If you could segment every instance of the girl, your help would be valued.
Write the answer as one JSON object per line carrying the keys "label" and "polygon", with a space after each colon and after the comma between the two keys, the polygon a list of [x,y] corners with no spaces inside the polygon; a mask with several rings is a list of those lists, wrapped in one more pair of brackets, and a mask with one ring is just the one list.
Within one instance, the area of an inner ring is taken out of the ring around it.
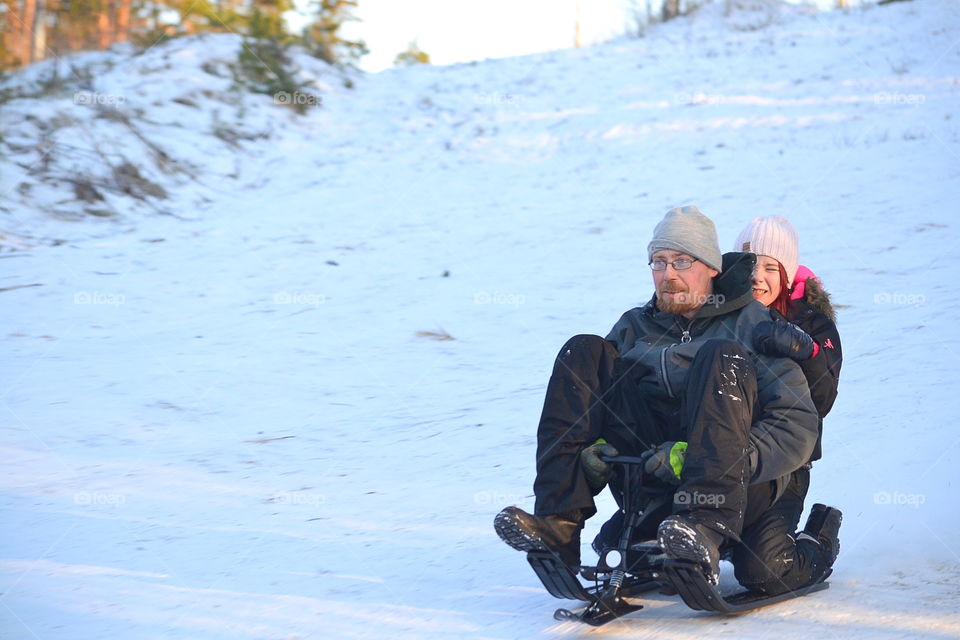
{"label": "girl", "polygon": [[[798,363],[807,380],[811,396],[820,418],[820,433],[822,437],[822,421],[832,407],[837,394],[841,360],[841,344],[829,295],[812,272],[799,264],[799,244],[797,231],[783,216],[755,217],[738,236],[734,247],[736,251],[756,253],[757,262],[752,281],[754,298],[771,309],[771,322],[758,325],[754,335],[755,349],[768,355],[792,358]],[[817,444],[807,464],[794,472],[784,492],[761,520],[742,532],[742,542],[733,549],[736,569],[753,564],[751,576],[767,574],[766,580],[755,588],[770,593],[797,588],[800,576],[824,574],[839,550],[835,529],[839,529],[840,511],[815,504],[805,531],[795,534],[809,485],[809,464],[821,457],[821,436]],[[806,529],[816,530],[830,511],[833,543],[829,558],[824,556]]]}
{"label": "girl", "polygon": [[[757,254],[757,266],[752,279],[754,298],[774,311],[771,324],[762,326],[755,335],[755,345],[758,350],[769,355],[790,357],[797,361],[807,379],[811,395],[821,420],[828,414],[836,398],[841,364],[841,345],[830,297],[812,271],[799,264],[798,234],[789,221],[782,216],[756,217],[740,233],[735,244],[735,251],[750,252]],[[818,460],[821,455],[820,439],[810,461]],[[784,320],[799,327],[811,340],[794,330]]]}

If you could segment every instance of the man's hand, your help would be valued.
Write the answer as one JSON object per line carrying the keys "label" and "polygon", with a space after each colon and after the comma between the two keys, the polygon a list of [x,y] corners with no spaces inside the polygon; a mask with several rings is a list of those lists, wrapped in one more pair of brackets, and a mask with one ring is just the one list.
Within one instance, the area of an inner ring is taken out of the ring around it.
{"label": "man's hand", "polygon": [[580,456],[580,462],[589,485],[594,491],[598,492],[606,485],[612,472],[612,466],[602,460],[600,456],[617,456],[619,452],[615,447],[601,438],[591,445],[582,450]]}
{"label": "man's hand", "polygon": [[687,447],[687,442],[679,441],[668,441],[651,450],[646,451],[642,456],[647,459],[644,465],[644,473],[653,476],[662,482],[672,485],[679,485]]}
{"label": "man's hand", "polygon": [[798,361],[807,360],[815,354],[814,340],[799,327],[792,323],[780,320],[759,322],[753,329],[753,338],[754,346],[758,352],[766,355],[778,357],[788,357]]}

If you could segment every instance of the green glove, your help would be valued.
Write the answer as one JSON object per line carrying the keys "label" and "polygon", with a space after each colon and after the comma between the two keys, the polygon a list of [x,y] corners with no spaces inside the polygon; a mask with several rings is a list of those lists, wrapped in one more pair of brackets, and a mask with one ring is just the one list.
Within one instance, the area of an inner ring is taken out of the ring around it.
{"label": "green glove", "polygon": [[679,441],[668,441],[643,454],[646,459],[644,466],[644,473],[653,476],[662,482],[673,485],[679,485],[687,447],[687,442]]}
{"label": "green glove", "polygon": [[602,460],[600,456],[617,456],[619,451],[612,445],[600,438],[593,444],[583,449],[580,454],[580,462],[589,485],[594,492],[599,492],[607,483],[612,472],[612,466]]}

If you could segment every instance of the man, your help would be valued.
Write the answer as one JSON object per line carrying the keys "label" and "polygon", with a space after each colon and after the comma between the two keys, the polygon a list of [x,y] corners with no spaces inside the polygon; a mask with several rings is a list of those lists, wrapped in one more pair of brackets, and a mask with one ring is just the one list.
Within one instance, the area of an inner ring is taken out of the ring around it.
{"label": "man", "polygon": [[[756,257],[747,253],[721,256],[714,224],[694,206],[670,210],[656,228],[647,249],[656,293],[647,305],[625,312],[606,338],[582,334],[569,340],[557,356],[538,430],[535,515],[510,506],[496,516],[495,529],[506,543],[522,552],[550,547],[571,567],[579,566],[580,534],[585,520],[596,512],[593,499],[611,475],[600,455],[646,455],[645,474],[677,487],[672,508],[654,534],[667,556],[700,563],[711,582],[718,582],[720,546],[738,543],[745,528],[761,521],[780,496],[791,473],[807,461],[817,440],[818,420],[802,370],[789,358],[773,358],[754,352],[751,336],[756,325],[770,320],[769,311],[753,298],[750,280]],[[819,579],[830,568],[838,550],[839,510],[817,505],[807,524],[804,544],[817,545],[816,561],[784,570],[771,558],[752,558],[747,554],[734,554],[738,580],[762,591],[779,592]]]}

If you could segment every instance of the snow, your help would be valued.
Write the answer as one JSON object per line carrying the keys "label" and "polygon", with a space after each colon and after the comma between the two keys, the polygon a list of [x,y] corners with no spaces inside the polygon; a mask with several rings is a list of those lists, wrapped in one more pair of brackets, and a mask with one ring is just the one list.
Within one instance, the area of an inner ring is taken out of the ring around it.
{"label": "snow", "polygon": [[[296,60],[323,104],[299,116],[264,96],[231,92],[228,65],[240,43],[229,35],[172,41],[139,55],[124,47],[71,59],[92,72],[85,91],[129,116],[131,126],[75,99],[76,89],[4,103],[0,203],[4,357],[0,638],[523,638],[591,633],[551,618],[557,606],[518,554],[496,539],[491,519],[503,505],[531,508],[535,428],[554,355],[570,335],[607,332],[623,311],[649,298],[646,240],[667,207],[694,203],[715,220],[725,250],[752,216],[784,213],[801,233],[801,261],[821,276],[837,304],[845,357],[840,396],[826,423],[823,460],[815,466],[810,497],[843,509],[842,550],[829,590],[730,620],[694,613],[673,598],[654,596],[645,610],[603,628],[604,637],[871,638],[960,636],[956,412],[959,304],[950,274],[960,263],[956,184],[960,171],[958,11],[951,0],[918,0],[827,14],[763,4],[724,20],[719,7],[603,46],[463,65],[396,70],[369,75],[339,72],[301,55]],[[124,155],[170,197],[143,200],[104,190],[102,203],[80,203],[63,177],[80,170],[106,176],[97,148],[113,162]],[[3,86],[36,87],[45,72],[42,63],[6,79]],[[231,143],[214,134],[217,122],[245,134]],[[146,139],[182,169],[163,171]],[[601,523],[589,521],[585,544]]]}

